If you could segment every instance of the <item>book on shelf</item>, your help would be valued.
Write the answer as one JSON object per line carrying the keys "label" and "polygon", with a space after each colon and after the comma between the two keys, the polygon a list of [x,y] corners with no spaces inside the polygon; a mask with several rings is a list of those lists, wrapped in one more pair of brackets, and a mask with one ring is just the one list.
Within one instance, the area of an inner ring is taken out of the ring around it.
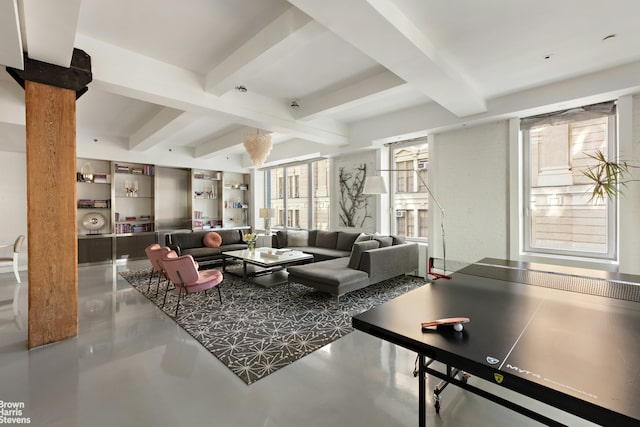
{"label": "book on shelf", "polygon": [[93,176],[93,182],[96,183],[100,183],[107,184],[111,183],[111,176],[110,174],[102,173],[94,173]]}

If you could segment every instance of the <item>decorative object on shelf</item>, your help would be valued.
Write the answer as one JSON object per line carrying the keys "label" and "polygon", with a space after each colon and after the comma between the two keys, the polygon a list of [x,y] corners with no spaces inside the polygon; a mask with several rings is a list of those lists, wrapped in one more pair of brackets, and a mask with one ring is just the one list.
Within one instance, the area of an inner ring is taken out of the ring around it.
{"label": "decorative object on shelf", "polygon": [[258,129],[255,134],[249,134],[245,135],[244,144],[245,149],[255,166],[258,167],[262,166],[272,148],[271,134],[260,134]]}
{"label": "decorative object on shelf", "polygon": [[249,250],[253,252],[254,250],[255,252],[255,246],[257,238],[257,235],[254,233],[244,233],[242,238],[244,242],[248,244],[249,246]]}
{"label": "decorative object on shelf", "polygon": [[209,188],[209,189],[205,191],[208,199],[217,199],[218,197],[217,190],[217,186],[212,184]]}
{"label": "decorative object on shelf", "polygon": [[138,182],[136,181],[125,180],[124,185],[125,190],[127,198],[128,197],[137,197],[138,189]]}
{"label": "decorative object on shelf", "polygon": [[104,216],[99,213],[95,212],[90,212],[85,215],[82,220],[82,226],[89,230],[89,234],[99,234],[98,231],[106,224],[106,220]]}
{"label": "decorative object on shelf", "polygon": [[94,170],[90,162],[85,162],[83,166],[81,168],[81,177],[84,182],[93,182],[94,178]]}
{"label": "decorative object on shelf", "polygon": [[271,235],[270,222],[271,218],[275,217],[276,211],[274,208],[260,208],[259,211],[259,216],[264,219],[265,229],[265,234],[269,235],[270,233]]}

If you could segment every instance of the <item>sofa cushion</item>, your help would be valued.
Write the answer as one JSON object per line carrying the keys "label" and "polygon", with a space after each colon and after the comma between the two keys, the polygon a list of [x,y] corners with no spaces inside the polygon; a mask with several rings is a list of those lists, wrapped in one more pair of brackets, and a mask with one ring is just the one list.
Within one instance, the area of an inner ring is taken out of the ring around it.
{"label": "sofa cushion", "polygon": [[[289,280],[298,282],[306,285],[310,282],[322,290],[336,294],[340,294],[339,289],[343,287],[349,287],[353,285],[364,283],[366,285],[368,278],[368,273],[358,270],[346,268],[346,258],[336,258],[338,259],[329,260],[318,263],[314,263],[290,267],[286,268],[289,273]],[[318,283],[323,286],[317,286]]]}
{"label": "sofa cushion", "polygon": [[292,247],[308,246],[308,240],[309,234],[307,230],[288,230],[287,235],[287,246]]}
{"label": "sofa cushion", "polygon": [[192,233],[177,233],[172,235],[172,241],[173,245],[179,246],[181,250],[184,249],[195,248],[204,246],[202,241],[204,233],[190,232]]}
{"label": "sofa cushion", "polygon": [[283,248],[287,246],[287,230],[279,230],[276,232],[277,248]]}
{"label": "sofa cushion", "polygon": [[244,243],[238,243],[224,244],[219,248],[221,252],[232,251],[239,250],[243,250],[248,248],[248,244],[243,242]]}
{"label": "sofa cushion", "polygon": [[360,233],[344,232],[340,231],[342,232],[338,232],[336,247],[339,250],[350,251],[356,239],[359,237]]}
{"label": "sofa cushion", "polygon": [[314,256],[314,262],[323,261],[323,260],[339,258],[343,257],[347,257],[350,255],[350,251],[340,251],[336,249],[322,248],[315,246],[308,246],[306,247],[295,247],[295,249],[310,254]]}
{"label": "sofa cushion", "polygon": [[208,232],[203,238],[203,242],[206,247],[213,248],[219,248],[222,242],[222,238],[219,233],[213,232]]}
{"label": "sofa cushion", "polygon": [[310,246],[316,246],[316,242],[317,232],[319,230],[313,229],[315,230],[309,230],[308,233],[309,233],[308,244]]}
{"label": "sofa cushion", "polygon": [[217,232],[222,238],[222,245],[234,244],[239,243],[244,243],[242,239],[242,231],[238,229],[232,229],[224,230],[220,229],[222,230],[217,230]]}
{"label": "sofa cushion", "polygon": [[374,234],[373,239],[378,241],[380,243],[380,247],[385,247],[392,246],[393,242],[393,240],[391,236],[381,236],[375,235]]}
{"label": "sofa cushion", "polygon": [[362,255],[366,250],[375,249],[379,247],[379,240],[368,240],[370,241],[358,242],[354,243],[350,258],[349,257],[348,267],[354,269],[358,269]]}
{"label": "sofa cushion", "polygon": [[315,246],[325,248],[335,249],[337,242],[338,232],[333,232],[318,230],[317,233]]}
{"label": "sofa cushion", "polygon": [[221,253],[221,248],[198,247],[200,248],[189,248],[181,250],[181,255],[191,255],[195,259],[200,259],[213,256],[219,256]]}

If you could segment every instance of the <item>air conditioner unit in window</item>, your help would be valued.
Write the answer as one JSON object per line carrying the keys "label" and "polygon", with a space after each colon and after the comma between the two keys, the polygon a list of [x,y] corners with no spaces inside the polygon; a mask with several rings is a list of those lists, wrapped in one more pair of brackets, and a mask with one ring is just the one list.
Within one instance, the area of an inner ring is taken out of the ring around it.
{"label": "air conditioner unit in window", "polygon": [[405,212],[406,211],[398,210],[396,212],[396,217],[399,218],[404,217]]}
{"label": "air conditioner unit in window", "polygon": [[428,162],[418,162],[417,165],[417,169],[420,170],[426,170],[428,167]]}

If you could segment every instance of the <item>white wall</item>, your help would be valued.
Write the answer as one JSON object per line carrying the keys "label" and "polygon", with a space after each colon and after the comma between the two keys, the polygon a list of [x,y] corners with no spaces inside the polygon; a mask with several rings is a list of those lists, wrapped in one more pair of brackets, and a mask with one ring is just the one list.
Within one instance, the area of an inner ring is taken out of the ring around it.
{"label": "white wall", "polygon": [[[12,244],[21,233],[27,238],[27,217],[26,172],[26,152],[14,152],[0,151],[0,244]],[[27,243],[26,239],[19,260],[20,270],[27,269]],[[0,268],[0,272],[12,271],[11,267]],[[3,252],[2,256],[11,256],[12,248],[7,253]]]}
{"label": "white wall", "polygon": [[[508,121],[499,121],[493,123],[464,128],[435,135],[431,138],[429,180],[433,192],[445,211],[445,230],[446,258],[453,261],[472,262],[485,257],[508,258],[508,222],[509,202],[508,179],[509,175],[508,162]],[[438,209],[430,209],[429,232],[430,256],[442,257],[441,215]]]}
{"label": "white wall", "polygon": [[[619,244],[620,256],[619,272],[631,274],[640,274],[640,181],[628,182],[626,187],[622,189],[623,193],[620,199],[620,240]],[[637,167],[631,169],[631,179],[640,180],[640,95],[621,97],[618,104],[620,143],[619,151],[621,160],[628,160]]]}

